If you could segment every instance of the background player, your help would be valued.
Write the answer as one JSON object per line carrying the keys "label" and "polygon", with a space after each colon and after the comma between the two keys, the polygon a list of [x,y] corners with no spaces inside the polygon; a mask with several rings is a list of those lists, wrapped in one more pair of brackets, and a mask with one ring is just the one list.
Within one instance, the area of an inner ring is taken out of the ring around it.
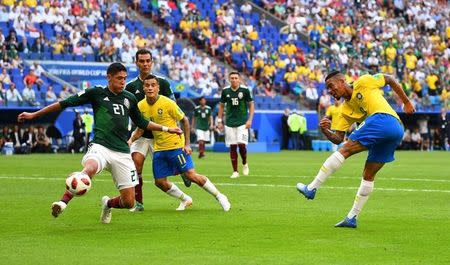
{"label": "background player", "polygon": [[[153,121],[168,125],[176,125],[180,120],[184,129],[184,136],[173,135],[165,133],[154,133],[154,144],[155,152],[153,158],[153,173],[155,180],[155,185],[167,194],[180,200],[180,204],[177,210],[183,210],[188,206],[192,205],[192,198],[184,193],[174,184],[168,181],[167,177],[180,173],[184,173],[187,178],[201,187],[215,197],[219,202],[225,211],[229,211],[231,206],[226,196],[219,192],[212,182],[205,176],[196,173],[191,156],[190,140],[189,120],[175,102],[164,96],[158,94],[159,90],[159,85],[156,76],[150,74],[144,81],[144,89],[146,94],[146,98],[138,103],[139,109],[145,117]],[[128,142],[130,144],[135,140],[143,133],[142,129],[136,128]]]}
{"label": "background player", "polygon": [[[135,188],[135,192],[136,206],[130,211],[138,212],[144,210],[142,188],[143,184],[142,173],[145,160],[148,154],[151,158],[154,151],[153,148],[153,134],[149,131],[145,131],[141,138],[137,139],[130,147],[132,158],[136,167],[139,183]],[[135,95],[138,101],[138,102],[145,98],[145,93],[143,89],[143,80],[151,73],[153,64],[153,57],[150,51],[146,49],[141,49],[136,52],[135,58],[136,64],[139,70],[139,75],[133,79],[126,85],[125,89]],[[160,94],[165,96],[175,101],[175,98],[169,82],[163,77],[157,75],[157,79],[160,87]],[[188,187],[190,184],[188,180],[185,181]]]}
{"label": "background player", "polygon": [[249,130],[252,123],[254,112],[254,104],[251,92],[247,87],[241,85],[240,74],[234,71],[229,73],[229,81],[231,85],[223,89],[221,96],[218,114],[218,125],[220,129],[223,127],[222,121],[224,109],[224,105],[226,107],[225,128],[225,139],[226,145],[230,147],[230,155],[233,171],[231,178],[238,178],[239,174],[237,166],[237,161],[238,157],[237,152],[237,148],[239,145],[239,151],[242,159],[243,169],[243,175],[249,175],[249,167],[247,161],[247,152],[246,145],[248,144]]}
{"label": "background player", "polygon": [[199,148],[199,158],[205,157],[205,142],[209,142],[210,140],[211,131],[213,130],[213,124],[212,111],[210,107],[206,104],[206,100],[203,95],[199,100],[199,105],[195,107],[194,114],[192,121],[192,127],[193,132],[195,128],[195,131]]}
{"label": "background player", "polygon": [[325,80],[328,89],[333,97],[338,101],[342,96],[345,100],[334,127],[335,133],[330,130],[331,121],[327,118],[320,120],[320,128],[327,138],[337,145],[343,141],[345,133],[354,122],[360,124],[349,137],[349,139],[338,151],[333,153],[324,163],[313,181],[308,186],[298,182],[297,189],[308,199],[314,199],[316,191],[327,178],[331,174],[340,168],[345,160],[352,155],[362,151],[369,150],[363,173],[363,177],[352,208],[345,219],[334,226],[357,228],[357,217],[368,198],[374,187],[374,179],[376,174],[386,163],[394,160],[394,153],[396,148],[402,140],[404,130],[399,117],[382,95],[380,89],[386,85],[390,86],[400,98],[404,104],[404,112],[410,114],[416,110],[404,92],[402,88],[391,76],[381,74],[373,75],[363,75],[350,85],[345,82],[345,76],[338,71],[334,71],[327,76]]}
{"label": "background player", "polygon": [[[127,71],[124,65],[120,63],[112,63],[107,70],[108,87],[95,87],[84,90],[62,101],[54,103],[38,111],[32,113],[24,112],[17,117],[19,121],[34,119],[52,112],[56,112],[68,107],[78,106],[90,103],[93,107],[95,124],[93,141],[82,160],[83,168],[82,172],[86,174],[92,179],[94,175],[105,169],[111,172],[115,184],[121,195],[111,199],[107,196],[102,197],[102,210],[101,221],[108,224],[111,219],[111,208],[132,208],[134,204],[134,187],[137,183],[136,170],[131,158],[129,147],[127,143],[128,125],[130,117],[139,128],[153,130],[163,130],[169,133],[182,133],[179,128],[168,128],[145,120],[139,111],[135,97],[124,89]],[[52,203],[52,216],[57,217],[62,213],[73,196],[70,192],[66,191],[60,201]]]}

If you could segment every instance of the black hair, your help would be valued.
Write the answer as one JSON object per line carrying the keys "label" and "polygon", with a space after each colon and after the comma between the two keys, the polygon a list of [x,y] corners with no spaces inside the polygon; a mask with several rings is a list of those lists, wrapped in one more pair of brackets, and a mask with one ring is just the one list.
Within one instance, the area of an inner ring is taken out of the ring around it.
{"label": "black hair", "polygon": [[229,77],[234,74],[238,75],[239,77],[240,75],[240,73],[236,71],[232,71],[229,73]]}
{"label": "black hair", "polygon": [[205,99],[205,96],[200,96],[199,99],[200,102],[202,99]]}
{"label": "black hair", "polygon": [[153,79],[157,80],[157,77],[155,75],[151,74],[147,75],[144,79],[144,81],[147,80]]}
{"label": "black hair", "polygon": [[136,52],[135,56],[135,60],[138,61],[138,59],[139,55],[144,54],[149,54],[152,61],[153,61],[153,57],[151,53],[148,49],[140,49]]}
{"label": "black hair", "polygon": [[119,72],[123,71],[127,72],[127,70],[125,66],[121,63],[119,62],[115,62],[111,64],[110,64],[107,69],[107,74],[110,75],[108,74],[114,75],[118,73]]}
{"label": "black hair", "polygon": [[339,74],[341,74],[341,72],[337,70],[334,70],[328,74],[325,79],[325,82],[332,78],[333,77]]}

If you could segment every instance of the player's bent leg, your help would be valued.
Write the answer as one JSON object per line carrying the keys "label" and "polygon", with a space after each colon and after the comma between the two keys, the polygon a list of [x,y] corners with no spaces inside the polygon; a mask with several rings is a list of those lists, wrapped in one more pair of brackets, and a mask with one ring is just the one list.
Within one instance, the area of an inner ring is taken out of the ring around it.
{"label": "player's bent leg", "polygon": [[131,209],[134,205],[135,200],[134,198],[135,194],[134,187],[127,187],[120,190],[120,196],[114,197],[115,198],[110,198],[107,196],[103,196],[102,199],[102,203],[101,222],[106,224],[110,223],[112,215],[111,210],[113,208],[121,209],[124,208]]}
{"label": "player's bent leg", "polygon": [[179,189],[174,183],[172,183],[165,178],[157,178],[159,179],[155,179],[155,185],[163,191],[170,196],[171,196],[180,200],[180,204],[176,210],[179,211],[184,210],[188,207],[191,206],[193,201],[192,198]]}
{"label": "player's bent leg", "polygon": [[136,203],[134,208],[130,209],[130,211],[135,212],[139,212],[144,211],[143,200],[143,190],[142,192],[143,182],[142,175],[143,167],[145,160],[145,156],[139,152],[133,152],[132,155],[131,155],[136,168],[138,180],[139,182],[135,187],[135,197]]}
{"label": "player's bent leg", "polygon": [[196,169],[190,169],[184,173],[195,183],[216,198],[216,199],[220,204],[222,207],[224,211],[229,211],[231,207],[231,205],[227,197],[219,191],[211,181],[205,176],[199,174],[194,170]]}

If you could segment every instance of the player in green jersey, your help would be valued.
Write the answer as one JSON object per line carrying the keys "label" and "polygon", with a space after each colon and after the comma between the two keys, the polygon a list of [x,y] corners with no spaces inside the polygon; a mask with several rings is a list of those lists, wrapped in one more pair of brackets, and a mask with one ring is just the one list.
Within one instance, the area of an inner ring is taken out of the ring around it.
{"label": "player in green jersey", "polygon": [[[148,155],[151,159],[154,152],[154,145],[153,143],[154,139],[153,135],[150,131],[146,131],[141,137],[130,145],[131,155],[136,168],[139,183],[135,188],[135,192],[136,206],[130,211],[139,212],[144,210],[142,189],[143,183],[142,174],[145,160]],[[143,89],[143,80],[152,72],[153,60],[151,52],[146,49],[141,49],[136,52],[135,59],[135,63],[139,71],[139,75],[126,84],[125,90],[135,95],[138,101],[138,102],[145,98],[145,93]],[[175,98],[169,82],[163,77],[157,76],[158,83],[160,87],[160,90],[159,94],[167,97],[175,101]],[[186,186],[190,186],[190,180],[182,178]]]}
{"label": "player in green jersey", "polygon": [[211,131],[213,130],[213,124],[212,111],[210,107],[206,105],[206,100],[203,95],[199,100],[199,105],[195,109],[191,127],[193,131],[195,130],[196,135],[199,148],[199,159],[205,156],[204,151],[205,153],[205,142],[209,142],[210,140]]}
{"label": "player in green jersey", "polygon": [[231,72],[229,75],[229,81],[231,85],[223,89],[221,96],[218,115],[218,123],[219,129],[223,127],[222,121],[224,109],[224,106],[226,111],[225,122],[225,144],[230,147],[230,156],[233,168],[233,173],[230,178],[235,178],[239,177],[237,162],[238,157],[237,152],[237,148],[239,145],[239,151],[242,159],[243,169],[243,175],[249,175],[249,167],[247,161],[247,152],[246,145],[248,144],[249,130],[251,128],[254,112],[254,105],[251,91],[245,86],[241,85],[240,74],[237,72]]}
{"label": "player in green jersey", "polygon": [[[120,63],[112,63],[107,70],[108,87],[95,87],[84,90],[62,101],[54,103],[38,111],[30,113],[26,112],[21,113],[18,117],[19,122],[34,119],[52,112],[56,112],[68,107],[84,105],[90,103],[93,109],[95,125],[94,130],[94,138],[82,161],[83,168],[82,172],[91,178],[104,169],[110,171],[120,195],[111,199],[107,196],[102,197],[102,208],[101,221],[108,224],[111,219],[111,208],[132,208],[135,202],[134,195],[134,188],[137,183],[136,170],[130,154],[130,150],[127,142],[129,118],[140,128],[150,130],[167,131],[173,133],[182,134],[181,128],[168,128],[146,120],[138,110],[136,97],[124,90],[127,71],[124,65]],[[52,203],[52,216],[57,217],[62,213],[73,196],[70,192],[66,191],[60,201]]]}

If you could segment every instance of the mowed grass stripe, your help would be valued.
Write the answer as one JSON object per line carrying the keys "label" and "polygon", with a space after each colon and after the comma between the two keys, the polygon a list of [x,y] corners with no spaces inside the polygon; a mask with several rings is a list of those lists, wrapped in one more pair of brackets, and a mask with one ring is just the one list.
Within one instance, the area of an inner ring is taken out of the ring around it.
{"label": "mowed grass stripe", "polygon": [[[292,185],[268,184],[244,183],[215,183],[215,185],[220,186],[225,186],[248,187],[262,187],[283,188],[296,188]],[[416,189],[394,188],[378,188],[378,187],[374,190],[383,191],[390,191],[399,192],[397,191],[406,192],[417,192],[450,193],[450,190],[421,189]],[[11,180],[39,180],[39,181],[43,180],[48,181],[46,180],[57,181],[64,181],[64,178],[33,177],[9,176],[8,177],[4,176],[0,176],[0,179]],[[324,186],[323,189],[333,189],[350,190],[354,190],[359,188],[357,187],[353,187],[331,186]],[[102,179],[96,179],[95,182],[109,182],[112,180]],[[144,183],[152,183],[152,181],[144,181]],[[177,184],[182,184],[182,182],[173,182]]]}

